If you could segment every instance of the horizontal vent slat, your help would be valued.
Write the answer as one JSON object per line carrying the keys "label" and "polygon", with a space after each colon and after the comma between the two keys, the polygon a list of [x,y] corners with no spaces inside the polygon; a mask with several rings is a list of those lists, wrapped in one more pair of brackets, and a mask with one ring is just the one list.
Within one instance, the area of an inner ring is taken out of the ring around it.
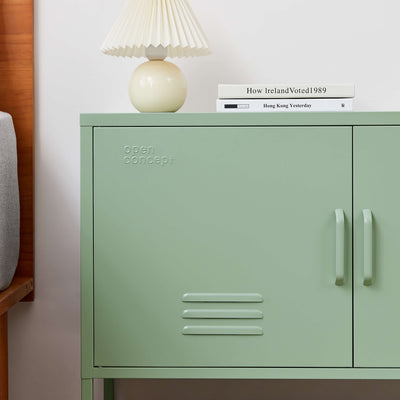
{"label": "horizontal vent slat", "polygon": [[256,293],[185,293],[182,298],[182,302],[212,302],[243,303],[256,303],[263,302],[263,298],[260,294]]}
{"label": "horizontal vent slat", "polygon": [[256,326],[184,326],[182,333],[185,335],[263,335],[263,328]]}
{"label": "horizontal vent slat", "polygon": [[262,319],[263,317],[263,312],[259,310],[251,310],[243,309],[245,310],[225,309],[214,309],[216,310],[208,309],[189,309],[182,312],[182,318],[189,319],[197,319],[199,318],[208,319]]}

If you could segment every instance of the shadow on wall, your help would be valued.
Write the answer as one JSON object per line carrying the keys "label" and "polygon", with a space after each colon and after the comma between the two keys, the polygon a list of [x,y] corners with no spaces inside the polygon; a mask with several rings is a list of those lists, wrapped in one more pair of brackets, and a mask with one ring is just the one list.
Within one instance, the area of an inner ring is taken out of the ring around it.
{"label": "shadow on wall", "polygon": [[358,380],[232,380],[118,380],[115,386],[116,400],[131,400],[135,399],[148,400],[162,400],[166,399],[181,400],[262,400],[352,400],[375,400],[379,399],[390,400],[398,400],[400,396],[400,381],[394,381],[370,380],[366,381]]}

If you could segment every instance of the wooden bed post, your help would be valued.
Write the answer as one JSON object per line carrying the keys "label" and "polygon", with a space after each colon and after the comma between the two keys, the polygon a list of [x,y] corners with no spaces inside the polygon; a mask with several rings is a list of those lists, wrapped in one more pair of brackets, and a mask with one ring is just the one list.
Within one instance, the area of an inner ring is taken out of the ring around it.
{"label": "wooden bed post", "polygon": [[[33,277],[34,270],[33,261],[33,198],[34,180],[33,174],[34,110],[33,37],[33,0],[0,0],[0,111],[7,112],[12,116],[17,140],[18,164],[18,174],[20,198],[21,233],[20,240],[20,253],[16,276]],[[24,300],[33,301],[33,292]]]}
{"label": "wooden bed post", "polygon": [[15,276],[9,288],[0,292],[0,400],[8,400],[8,365],[7,312],[13,305],[20,301],[33,301],[34,271],[33,208],[34,169],[33,171],[34,115],[33,33],[33,0],[0,0],[0,111],[7,112],[12,116],[17,140],[18,162],[18,178],[19,182],[21,227],[19,260]]}
{"label": "wooden bed post", "polygon": [[0,314],[0,400],[8,400],[8,356],[7,323],[7,313]]}

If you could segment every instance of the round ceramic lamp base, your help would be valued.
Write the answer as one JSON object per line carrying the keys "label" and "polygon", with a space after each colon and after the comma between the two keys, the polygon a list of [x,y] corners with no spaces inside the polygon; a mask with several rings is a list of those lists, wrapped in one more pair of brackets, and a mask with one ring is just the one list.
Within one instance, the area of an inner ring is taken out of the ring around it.
{"label": "round ceramic lamp base", "polygon": [[134,72],[129,83],[129,95],[132,103],[139,112],[176,112],[184,103],[186,98],[187,88],[185,77],[179,68],[175,65],[169,62],[161,60],[151,60],[140,65]]}

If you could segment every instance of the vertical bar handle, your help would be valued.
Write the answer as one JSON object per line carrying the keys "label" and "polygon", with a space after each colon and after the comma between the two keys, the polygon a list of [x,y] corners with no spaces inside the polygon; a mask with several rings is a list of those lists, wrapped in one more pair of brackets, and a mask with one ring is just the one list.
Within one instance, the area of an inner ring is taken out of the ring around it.
{"label": "vertical bar handle", "polygon": [[373,273],[373,237],[372,216],[372,212],[368,209],[364,209],[363,212],[364,234],[364,270],[363,285],[368,286],[372,285]]}
{"label": "vertical bar handle", "polygon": [[336,276],[335,285],[340,286],[344,285],[345,275],[345,222],[344,213],[343,209],[335,209],[336,223]]}

